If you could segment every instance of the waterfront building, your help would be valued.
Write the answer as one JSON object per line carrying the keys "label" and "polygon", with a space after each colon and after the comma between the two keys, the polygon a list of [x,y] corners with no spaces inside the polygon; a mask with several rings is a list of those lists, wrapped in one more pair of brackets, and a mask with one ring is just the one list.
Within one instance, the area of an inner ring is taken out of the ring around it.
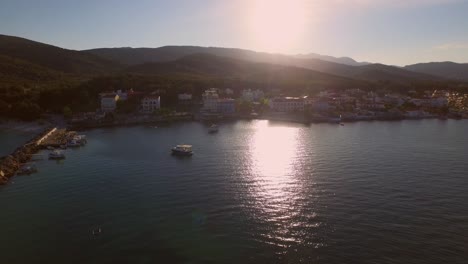
{"label": "waterfront building", "polygon": [[231,96],[235,93],[234,92],[232,89],[228,88],[227,87],[224,91],[224,95],[225,94],[229,96]]}
{"label": "waterfront building", "polygon": [[151,96],[147,96],[142,99],[141,104],[141,108],[143,113],[152,113],[156,110],[160,109],[160,96],[156,96],[152,95]]}
{"label": "waterfront building", "polygon": [[194,104],[192,94],[184,93],[182,94],[178,94],[178,110],[181,111],[190,111],[192,107]]}
{"label": "waterfront building", "polygon": [[209,112],[217,112],[218,110],[218,104],[219,96],[217,90],[214,88],[212,88],[205,91],[202,96],[203,100],[203,110]]}
{"label": "waterfront building", "polygon": [[223,99],[218,99],[217,104],[217,111],[222,114],[227,115],[234,114],[235,112],[235,99],[225,98]]}
{"label": "waterfront building", "polygon": [[330,105],[328,101],[329,100],[318,99],[320,100],[316,100],[310,103],[310,109],[315,111],[322,112],[328,111],[330,109]]}
{"label": "waterfront building", "polygon": [[270,107],[272,111],[279,112],[303,112],[304,110],[305,101],[304,98],[298,97],[277,97],[270,100]]}
{"label": "waterfront building", "polygon": [[254,90],[248,89],[244,89],[242,92],[242,99],[249,102],[258,101],[264,98],[264,93],[263,91],[258,89]]}
{"label": "waterfront building", "polygon": [[192,100],[192,94],[184,93],[182,94],[178,94],[178,98],[179,102],[184,101],[188,101]]}
{"label": "waterfront building", "polygon": [[101,96],[101,111],[105,113],[115,111],[115,110],[117,106],[117,101],[119,100],[119,96],[115,94],[105,94]]}

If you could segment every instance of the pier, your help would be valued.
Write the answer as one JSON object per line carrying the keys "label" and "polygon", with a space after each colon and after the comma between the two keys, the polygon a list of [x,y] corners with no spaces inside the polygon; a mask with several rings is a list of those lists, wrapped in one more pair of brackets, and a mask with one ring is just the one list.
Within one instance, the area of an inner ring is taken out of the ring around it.
{"label": "pier", "polygon": [[23,164],[29,162],[38,151],[45,148],[50,147],[59,147],[62,145],[66,144],[68,139],[73,138],[77,133],[72,131],[68,132],[67,133],[66,129],[58,129],[54,127],[46,129],[41,133],[24,144],[16,149],[14,152],[9,155],[0,158],[0,185],[5,184],[9,181],[8,180],[16,174]]}
{"label": "pier", "polygon": [[51,130],[45,135],[39,139],[36,143],[40,148],[44,148],[51,147],[57,148],[61,146],[62,145],[66,145],[67,141],[70,137],[72,132],[67,132],[66,129],[60,129],[54,128]]}

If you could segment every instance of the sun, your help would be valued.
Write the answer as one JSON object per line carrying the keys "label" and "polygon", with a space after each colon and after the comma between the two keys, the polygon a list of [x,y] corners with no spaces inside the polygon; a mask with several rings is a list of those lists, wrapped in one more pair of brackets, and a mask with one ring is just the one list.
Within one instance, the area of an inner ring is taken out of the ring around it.
{"label": "sun", "polygon": [[249,11],[247,25],[250,35],[250,39],[255,47],[260,50],[272,52],[287,52],[300,42],[305,32],[306,26],[307,0],[252,0],[249,4]]}

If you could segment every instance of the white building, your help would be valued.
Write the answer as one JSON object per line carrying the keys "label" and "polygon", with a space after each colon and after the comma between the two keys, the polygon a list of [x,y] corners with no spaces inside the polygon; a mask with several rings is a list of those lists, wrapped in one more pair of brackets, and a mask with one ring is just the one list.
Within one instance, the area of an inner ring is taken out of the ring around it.
{"label": "white building", "polygon": [[276,112],[300,112],[304,111],[304,108],[305,102],[304,98],[296,97],[279,97],[271,99],[270,102],[270,109]]}
{"label": "white building", "polygon": [[218,104],[219,96],[216,89],[212,88],[210,89],[205,91],[202,96],[203,100],[203,110],[210,112],[217,112],[218,110]]}
{"label": "white building", "polygon": [[229,115],[235,113],[235,99],[225,98],[223,99],[218,99],[217,107],[217,111],[220,113]]}
{"label": "white building", "polygon": [[264,98],[264,92],[258,89],[256,90],[246,89],[242,91],[242,99],[246,101],[252,102],[253,101],[258,101],[263,98]]}
{"label": "white building", "polygon": [[224,91],[225,94],[230,96],[234,94],[234,91],[232,89],[228,88],[227,87]]}
{"label": "white building", "polygon": [[184,94],[178,94],[178,100],[181,101],[185,101],[192,100],[192,94],[182,93]]}
{"label": "white building", "polygon": [[114,94],[107,94],[101,96],[101,111],[104,112],[114,112],[117,106],[117,101],[119,100],[119,96]]}
{"label": "white building", "polygon": [[141,102],[142,112],[147,113],[153,113],[155,110],[160,109],[160,96],[147,96],[143,98]]}

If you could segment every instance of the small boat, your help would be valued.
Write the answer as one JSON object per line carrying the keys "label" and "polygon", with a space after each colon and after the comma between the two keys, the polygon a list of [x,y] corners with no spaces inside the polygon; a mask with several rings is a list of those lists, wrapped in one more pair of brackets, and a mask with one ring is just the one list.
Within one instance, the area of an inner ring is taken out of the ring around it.
{"label": "small boat", "polygon": [[59,150],[55,150],[49,153],[49,159],[54,159],[56,160],[65,159],[65,156],[63,152]]}
{"label": "small boat", "polygon": [[208,132],[211,133],[217,133],[219,130],[217,125],[213,124],[209,127]]}
{"label": "small boat", "polygon": [[76,140],[74,139],[72,140],[67,143],[67,147],[78,147],[82,146],[82,144]]}
{"label": "small boat", "polygon": [[50,150],[54,150],[55,148],[51,146],[47,146],[47,149]]}
{"label": "small boat", "polygon": [[29,175],[33,173],[37,172],[37,168],[32,164],[28,164],[30,165],[25,165],[18,170],[17,174],[20,175]]}
{"label": "small boat", "polygon": [[184,156],[189,156],[193,155],[192,146],[193,145],[177,145],[177,146],[172,148],[172,153],[173,155]]}
{"label": "small boat", "polygon": [[76,135],[73,139],[79,143],[82,143],[80,144],[85,145],[87,142],[86,135]]}

